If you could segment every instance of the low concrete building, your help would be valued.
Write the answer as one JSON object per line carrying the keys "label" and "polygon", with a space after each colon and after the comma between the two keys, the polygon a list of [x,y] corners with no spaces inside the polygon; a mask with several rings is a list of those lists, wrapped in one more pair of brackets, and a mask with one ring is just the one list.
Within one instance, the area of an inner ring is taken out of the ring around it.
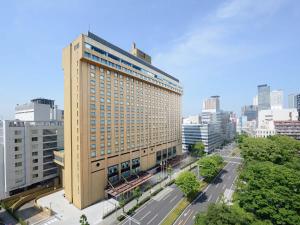
{"label": "low concrete building", "polygon": [[263,110],[259,111],[258,116],[258,126],[256,130],[256,137],[265,137],[269,136],[277,134],[276,133],[275,128],[274,121],[297,121],[298,119],[298,114],[297,109],[293,108],[291,109],[281,109]]}
{"label": "low concrete building", "polygon": [[276,134],[289,136],[294,138],[298,140],[300,140],[300,121],[274,121],[275,129]]}

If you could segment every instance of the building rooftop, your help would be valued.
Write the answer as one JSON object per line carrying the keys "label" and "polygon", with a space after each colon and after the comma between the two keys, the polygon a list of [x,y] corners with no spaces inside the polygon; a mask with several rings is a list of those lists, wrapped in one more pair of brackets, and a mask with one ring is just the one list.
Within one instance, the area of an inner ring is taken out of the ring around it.
{"label": "building rooftop", "polygon": [[140,63],[143,65],[148,67],[160,73],[177,82],[179,82],[180,81],[176,78],[161,70],[145,61],[139,58],[124,50],[118,47],[103,39],[96,35],[91,32],[88,32],[88,37],[110,48]]}

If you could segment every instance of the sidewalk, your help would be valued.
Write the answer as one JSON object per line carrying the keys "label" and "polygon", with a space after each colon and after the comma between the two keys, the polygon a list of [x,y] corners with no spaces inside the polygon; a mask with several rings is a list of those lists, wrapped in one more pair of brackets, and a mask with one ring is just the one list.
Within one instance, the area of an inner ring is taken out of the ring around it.
{"label": "sidewalk", "polygon": [[[107,217],[97,225],[115,225],[121,223],[116,218],[123,214],[123,209],[120,209],[115,212]],[[168,179],[166,179],[160,183],[159,183],[153,187],[149,190],[143,193],[139,201],[141,201],[146,198],[150,196],[150,191],[151,189],[151,193],[155,192],[157,190],[162,187],[164,188],[166,184],[170,181],[169,177]],[[196,162],[194,162],[194,163],[190,165],[179,171],[172,174],[172,179],[177,178],[179,174],[190,169],[192,167],[198,163]],[[136,201],[135,199],[131,201],[124,207],[124,211],[126,212],[136,205]],[[144,203],[147,204],[147,203],[148,202]],[[164,191],[163,189],[162,192]]]}

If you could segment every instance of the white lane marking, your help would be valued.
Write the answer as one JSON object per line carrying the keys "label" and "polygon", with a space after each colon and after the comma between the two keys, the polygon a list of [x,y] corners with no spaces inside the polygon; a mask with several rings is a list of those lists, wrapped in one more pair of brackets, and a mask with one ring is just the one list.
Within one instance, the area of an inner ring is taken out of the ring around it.
{"label": "white lane marking", "polygon": [[219,182],[216,186],[217,189],[218,187],[220,183]]}
{"label": "white lane marking", "polygon": [[168,198],[170,194],[169,193],[164,197],[161,199],[164,201]]}
{"label": "white lane marking", "polygon": [[135,215],[137,215],[139,213],[149,205],[153,200],[154,199],[150,199],[150,200],[146,202],[143,206],[136,211]]}
{"label": "white lane marking", "polygon": [[203,190],[201,194],[197,196],[198,197],[194,199],[185,209],[175,221],[173,224],[179,223],[178,222],[181,217],[189,207],[201,197],[202,197],[202,196],[210,187],[215,180],[219,177],[221,176],[219,175],[223,172],[221,171],[227,169],[228,166],[229,168],[230,163],[227,163],[222,169],[215,177],[209,185]]}
{"label": "white lane marking", "polygon": [[170,201],[171,204],[177,197],[178,196],[174,196]]}
{"label": "white lane marking", "polygon": [[147,224],[147,225],[150,224],[151,224],[151,223],[158,215],[157,213]]}
{"label": "white lane marking", "polygon": [[184,217],[189,213],[190,209],[185,213],[184,212]]}
{"label": "white lane marking", "polygon": [[143,217],[142,216],[140,220],[142,220],[152,212],[151,211],[147,212]]}
{"label": "white lane marking", "polygon": [[211,200],[212,196],[211,194],[208,198],[207,202],[209,202]]}

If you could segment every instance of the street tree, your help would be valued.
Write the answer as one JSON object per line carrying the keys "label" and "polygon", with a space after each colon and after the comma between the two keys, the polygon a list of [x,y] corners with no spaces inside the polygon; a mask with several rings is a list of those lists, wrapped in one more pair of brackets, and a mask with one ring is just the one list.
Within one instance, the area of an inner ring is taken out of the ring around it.
{"label": "street tree", "polygon": [[192,155],[196,157],[201,157],[205,155],[205,147],[203,143],[201,142],[196,142],[192,147]]}
{"label": "street tree", "polygon": [[120,197],[119,204],[119,205],[122,209],[122,210],[124,214],[124,208],[126,204],[126,201],[123,195]]}
{"label": "street tree", "polygon": [[197,176],[193,173],[189,171],[184,171],[186,172],[182,172],[177,178],[175,182],[175,183],[180,189],[184,194],[187,197],[189,197],[198,191],[200,187],[200,183],[196,177]]}
{"label": "street tree", "polygon": [[209,180],[213,179],[221,168],[223,161],[222,157],[218,155],[214,155],[210,156],[207,156],[200,159],[199,158],[198,165],[200,169],[200,175],[204,177]]}
{"label": "street tree", "polygon": [[137,200],[137,205],[142,194],[140,187],[138,187],[134,189],[133,193],[133,197]]}

